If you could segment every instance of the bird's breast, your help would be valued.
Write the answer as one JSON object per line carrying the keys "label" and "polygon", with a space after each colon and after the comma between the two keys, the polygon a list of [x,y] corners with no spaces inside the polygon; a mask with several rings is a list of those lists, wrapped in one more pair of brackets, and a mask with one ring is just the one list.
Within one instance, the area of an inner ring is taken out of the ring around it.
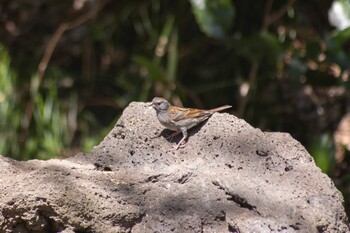
{"label": "bird's breast", "polygon": [[159,112],[157,115],[157,117],[159,121],[162,125],[168,129],[175,131],[180,131],[176,124],[170,119],[169,118],[167,113]]}

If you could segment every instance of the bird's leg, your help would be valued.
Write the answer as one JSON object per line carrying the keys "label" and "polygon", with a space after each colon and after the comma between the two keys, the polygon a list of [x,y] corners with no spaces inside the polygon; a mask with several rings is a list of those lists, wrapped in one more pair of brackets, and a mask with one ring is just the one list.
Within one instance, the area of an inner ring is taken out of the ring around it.
{"label": "bird's leg", "polygon": [[183,136],[179,143],[170,150],[175,151],[181,147],[183,147],[185,143],[183,143],[184,141],[187,137],[188,136],[187,131],[186,129],[182,129],[181,131],[183,135]]}

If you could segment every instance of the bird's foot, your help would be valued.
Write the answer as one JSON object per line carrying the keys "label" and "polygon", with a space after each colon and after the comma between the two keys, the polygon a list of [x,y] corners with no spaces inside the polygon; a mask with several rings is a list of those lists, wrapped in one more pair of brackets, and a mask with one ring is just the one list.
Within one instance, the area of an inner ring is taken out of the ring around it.
{"label": "bird's foot", "polygon": [[185,143],[181,141],[176,145],[172,147],[172,148],[167,151],[169,151],[173,152],[178,150],[180,148],[184,148],[186,143]]}

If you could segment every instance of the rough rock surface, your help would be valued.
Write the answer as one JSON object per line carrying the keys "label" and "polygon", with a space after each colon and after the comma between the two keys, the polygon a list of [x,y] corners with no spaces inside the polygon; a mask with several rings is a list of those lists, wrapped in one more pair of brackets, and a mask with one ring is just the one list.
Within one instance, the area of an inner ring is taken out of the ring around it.
{"label": "rough rock surface", "polygon": [[342,205],[343,198],[330,179],[317,168],[312,158],[300,143],[284,133],[265,133],[252,127],[244,121],[225,113],[215,113],[206,123],[191,130],[187,146],[175,152],[166,151],[181,137],[176,137],[174,143],[166,139],[168,132],[157,121],[154,110],[141,103],[131,103],[113,129],[100,144],[89,154],[79,154],[72,158],[61,160],[37,161],[19,162],[0,156],[0,232],[130,232],[134,233],[151,232],[349,232],[348,221]]}

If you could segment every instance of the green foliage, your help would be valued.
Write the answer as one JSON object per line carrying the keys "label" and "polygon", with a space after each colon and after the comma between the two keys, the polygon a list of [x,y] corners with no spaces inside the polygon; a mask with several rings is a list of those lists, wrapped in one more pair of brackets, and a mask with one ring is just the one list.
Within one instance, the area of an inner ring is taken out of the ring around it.
{"label": "green foliage", "polygon": [[[32,102],[28,102],[27,109],[20,102],[26,95],[20,92],[16,87],[18,84],[18,79],[16,73],[11,69],[9,56],[5,48],[0,47],[0,113],[1,117],[0,122],[0,148],[1,154],[9,155],[17,159],[26,160],[35,158],[40,159],[49,159],[55,156],[60,156],[65,148],[70,146],[77,126],[78,102],[78,97],[76,92],[70,93],[68,100],[65,104],[60,102],[58,94],[58,80],[53,76],[49,78],[48,88],[39,88],[37,77],[31,77],[31,92]],[[86,135],[83,149],[88,151],[99,142],[99,138],[94,137],[95,139],[90,138]],[[28,118],[28,108],[33,107],[33,118]],[[25,140],[24,144],[21,140]]]}
{"label": "green foliage", "polygon": [[205,34],[214,38],[220,38],[224,37],[226,33],[230,28],[232,26],[234,18],[234,8],[230,0],[219,0],[215,1],[205,0],[191,0],[192,8],[194,14],[196,18],[197,22],[201,29]]}
{"label": "green foliage", "polygon": [[15,74],[12,70],[10,66],[10,58],[5,48],[0,45],[0,117],[0,154],[6,154],[11,151],[14,155],[19,154],[20,150],[19,143],[18,145],[19,138],[16,130],[21,123],[20,121],[22,112],[20,110],[17,106],[18,104],[18,98],[17,89],[15,88],[16,84],[17,78]]}
{"label": "green foliage", "polygon": [[334,156],[331,155],[334,154],[334,151],[332,143],[332,138],[330,134],[325,134],[320,137],[321,138],[314,139],[310,146],[309,147],[309,153],[313,155],[316,164],[324,173],[329,174],[333,171],[335,164],[335,160]]}
{"label": "green foliage", "polygon": [[348,19],[350,19],[350,5],[349,1],[345,0],[337,0],[333,2],[339,2],[341,4],[342,8]]}
{"label": "green foliage", "polygon": [[236,55],[241,57],[250,61],[258,61],[262,62],[266,61],[273,65],[275,65],[277,57],[281,54],[282,48],[280,43],[275,35],[268,32],[263,31],[251,36],[245,37],[240,38],[235,41],[232,46]]}

